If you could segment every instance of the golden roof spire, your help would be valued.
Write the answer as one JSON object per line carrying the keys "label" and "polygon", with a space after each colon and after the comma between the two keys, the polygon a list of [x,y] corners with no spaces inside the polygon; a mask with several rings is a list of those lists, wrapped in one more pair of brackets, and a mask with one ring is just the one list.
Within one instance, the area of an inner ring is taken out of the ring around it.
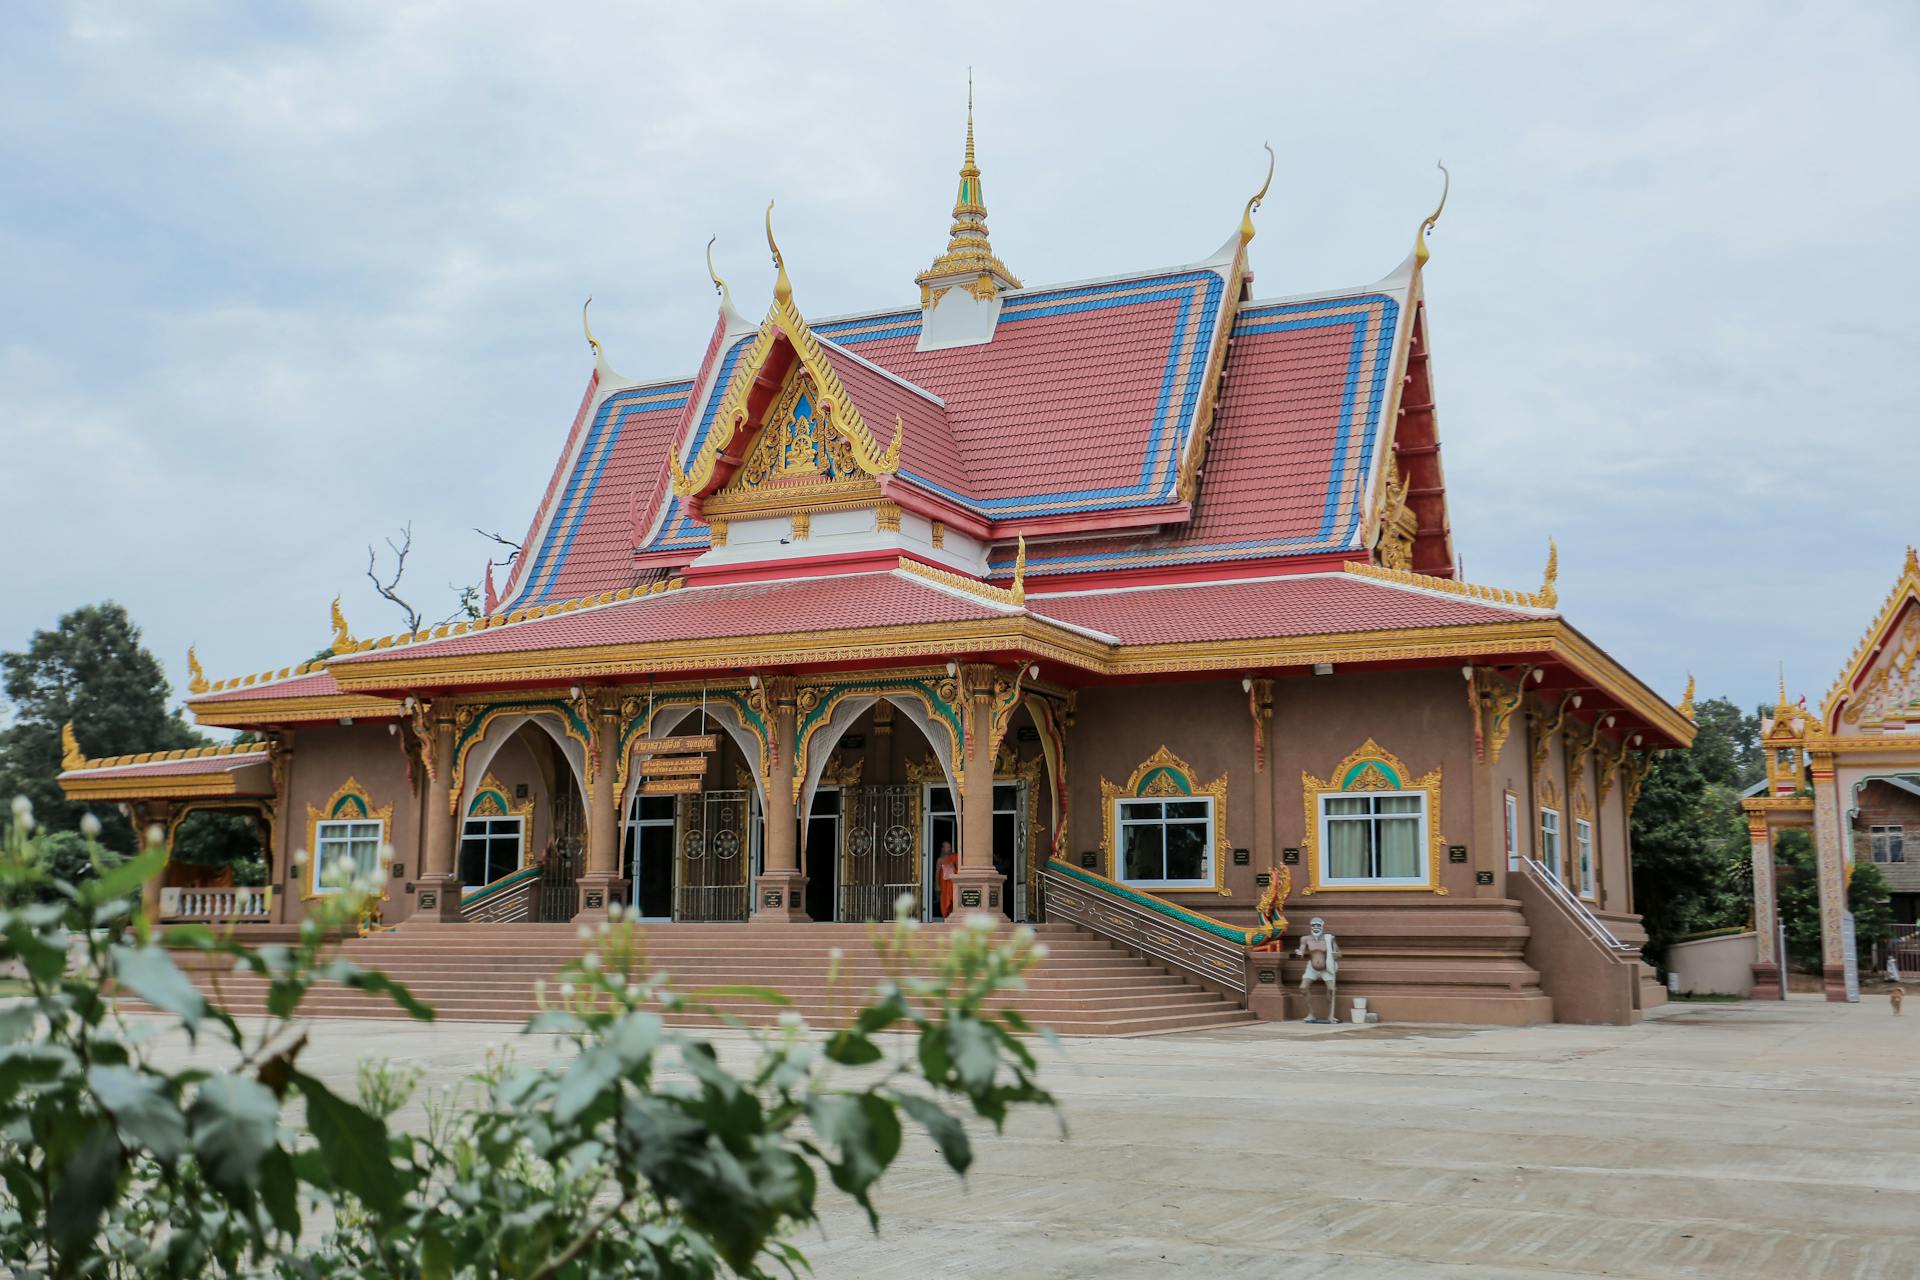
{"label": "golden roof spire", "polygon": [[1436,160],[1436,167],[1443,173],[1443,190],[1438,204],[1432,213],[1423,220],[1416,232],[1415,257],[1418,263],[1423,264],[1430,258],[1430,252],[1426,240],[1427,235],[1434,227],[1442,214],[1450,189],[1450,173],[1442,163]]}
{"label": "golden roof spire", "polygon": [[766,214],[766,232],[768,244],[777,273],[774,292],[777,302],[791,303],[792,287],[784,265],[783,257],[775,241],[771,224],[771,217],[775,202],[770,199]]}
{"label": "golden roof spire", "polygon": [[1024,604],[1025,596],[1025,586],[1024,581],[1027,565],[1027,553],[1024,535],[1020,535],[1018,539],[1011,594],[1012,601],[1017,604]]}
{"label": "golden roof spire", "polygon": [[193,694],[206,693],[209,687],[203,667],[197,657],[195,646],[190,644],[187,659],[190,675],[189,692]]}
{"label": "golden roof spire", "polygon": [[79,748],[71,720],[65,722],[61,730],[62,754],[62,769],[67,771],[84,768],[88,762],[84,754]]}
{"label": "golden roof spire", "polygon": [[1686,688],[1682,699],[1677,708],[1681,714],[1690,720],[1696,719],[1695,710],[1695,702],[1696,682],[1693,673],[1689,672]]}
{"label": "golden roof spire", "polygon": [[1262,142],[1269,156],[1269,167],[1261,188],[1247,201],[1240,227],[1240,237],[1243,244],[1254,238],[1255,230],[1252,220],[1252,213],[1260,207],[1270,187],[1275,170],[1276,156],[1270,144]]}
{"label": "golden roof spire", "polygon": [[1543,585],[1535,596],[1541,606],[1551,608],[1557,605],[1557,575],[1558,567],[1556,542],[1550,538],[1549,545],[1549,555],[1546,567]]}
{"label": "golden roof spire", "polygon": [[329,649],[337,656],[355,652],[359,646],[352,636],[341,607],[341,597],[336,595],[331,604],[331,618],[333,634]]}
{"label": "golden roof spire", "polygon": [[931,286],[935,282],[943,282],[940,293],[947,287],[962,286],[977,297],[990,298],[1004,289],[1020,289],[1021,283],[994,254],[989,237],[986,208],[975,151],[971,75],[969,78],[966,139],[947,247],[914,281],[921,286],[923,305],[935,300]]}
{"label": "golden roof spire", "polygon": [[731,310],[730,290],[728,284],[715,270],[713,259],[713,248],[718,236],[710,237],[706,250],[706,262],[710,278],[721,299],[722,311]]}
{"label": "golden roof spire", "polygon": [[1903,569],[1903,575],[1920,576],[1920,551],[1910,545],[1906,551],[1906,556]]}
{"label": "golden roof spire", "polygon": [[590,294],[584,303],[582,313],[583,329],[587,341],[597,360],[601,358],[603,354],[602,347],[591,331],[588,313],[592,299]]}

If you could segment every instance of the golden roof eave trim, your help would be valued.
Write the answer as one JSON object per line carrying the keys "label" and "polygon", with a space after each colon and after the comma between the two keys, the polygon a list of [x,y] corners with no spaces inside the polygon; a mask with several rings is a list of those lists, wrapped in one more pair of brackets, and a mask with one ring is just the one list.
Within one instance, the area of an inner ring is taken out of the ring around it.
{"label": "golden roof eave trim", "polygon": [[236,756],[267,753],[270,748],[266,742],[252,741],[216,744],[95,758],[81,757],[62,773],[89,771],[185,761],[229,759]]}
{"label": "golden roof eave trim", "polygon": [[1838,713],[1842,705],[1852,694],[1854,685],[1877,653],[1875,642],[1890,628],[1911,599],[1920,602],[1920,552],[1910,545],[1907,549],[1901,573],[1894,583],[1875,618],[1856,645],[1822,702],[1819,715],[1822,725],[1830,731],[1838,728]]}
{"label": "golden roof eave trim", "polygon": [[70,799],[106,801],[219,797],[270,799],[270,793],[241,795],[233,774],[225,773],[217,776],[197,775],[172,776],[60,779],[62,792]]}
{"label": "golden roof eave trim", "polygon": [[198,724],[224,728],[245,728],[253,725],[321,721],[398,718],[405,713],[398,700],[362,694],[342,693],[299,698],[263,698],[200,704],[190,701],[186,704]]}

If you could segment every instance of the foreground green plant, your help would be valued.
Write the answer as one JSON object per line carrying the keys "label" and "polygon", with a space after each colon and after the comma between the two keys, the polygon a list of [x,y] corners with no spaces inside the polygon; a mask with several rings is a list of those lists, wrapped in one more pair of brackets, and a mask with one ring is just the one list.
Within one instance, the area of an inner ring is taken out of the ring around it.
{"label": "foreground green plant", "polygon": [[[497,1055],[463,1085],[428,1096],[419,1131],[395,1132],[419,1085],[418,1071],[388,1063],[362,1064],[356,1097],[346,1098],[303,1070],[299,1003],[319,981],[384,994],[417,1019],[433,1015],[396,982],[328,955],[328,941],[353,927],[370,886],[349,884],[316,901],[295,945],[250,948],[203,926],[174,927],[157,936],[136,909],[139,886],[165,863],[157,846],[76,886],[48,876],[26,817],[0,836],[0,960],[22,967],[32,994],[0,1012],[0,1267],[24,1276],[754,1277],[806,1268],[792,1234],[816,1219],[820,1172],[877,1220],[871,1191],[903,1147],[903,1118],[926,1131],[957,1174],[973,1160],[964,1112],[1001,1126],[1015,1106],[1049,1105],[1017,1013],[987,1009],[1043,953],[1026,930],[1009,938],[986,926],[951,930],[935,943],[904,918],[875,939],[889,979],[824,1041],[789,1009],[778,1028],[739,1040],[741,1063],[727,1063],[711,1040],[665,1026],[657,1011],[746,996],[786,1004],[778,993],[730,987],[682,995],[646,967],[641,934],[621,924],[594,931],[528,1028],[541,1062]],[[248,1028],[207,1000],[172,960],[181,949],[220,957],[267,980],[267,1018]],[[116,989],[140,997],[195,1043],[194,1066],[169,1072],[109,998]],[[892,1057],[881,1036],[904,1031]]]}

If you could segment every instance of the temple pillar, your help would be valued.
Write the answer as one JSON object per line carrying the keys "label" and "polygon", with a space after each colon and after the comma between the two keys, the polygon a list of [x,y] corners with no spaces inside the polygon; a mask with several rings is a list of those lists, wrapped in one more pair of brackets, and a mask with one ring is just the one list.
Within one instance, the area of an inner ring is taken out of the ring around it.
{"label": "temple pillar", "polygon": [[993,705],[996,684],[1003,674],[988,664],[961,667],[959,689],[965,733],[963,756],[965,761],[959,805],[960,835],[959,866],[955,879],[955,914],[982,911],[1004,916],[1004,877],[993,864],[993,794],[994,772]]}
{"label": "temple pillar", "polygon": [[1848,960],[1843,949],[1842,916],[1847,910],[1845,866],[1847,843],[1842,834],[1838,789],[1832,753],[1814,752],[1810,774],[1815,800],[1813,833],[1817,863],[1822,946],[1822,977],[1826,1000],[1833,1002],[1847,1002],[1846,977]]}
{"label": "temple pillar", "polygon": [[615,786],[619,770],[618,749],[620,733],[617,697],[602,695],[589,706],[594,750],[589,760],[587,830],[585,868],[578,880],[578,908],[573,918],[576,922],[591,923],[607,919],[612,905],[627,898],[627,884],[620,876],[621,830]]}
{"label": "temple pillar", "polygon": [[756,923],[804,922],[810,919],[805,910],[806,876],[798,868],[797,774],[796,683],[792,677],[775,677],[764,682],[772,741],[770,768],[765,780],[763,870],[753,881],[751,920]]}
{"label": "temple pillar", "polygon": [[267,883],[271,891],[270,919],[277,923],[287,923],[294,904],[302,900],[302,888],[299,878],[304,869],[292,866],[297,823],[294,818],[290,782],[296,730],[284,727],[270,738],[270,768],[274,791],[273,807],[266,849],[268,865]]}
{"label": "temple pillar", "polygon": [[415,908],[407,923],[425,924],[454,923],[461,921],[461,885],[455,860],[457,836],[454,814],[460,796],[450,785],[453,772],[454,728],[450,709],[435,704],[416,720],[416,732],[427,726],[420,744],[425,784],[420,788],[425,818],[419,861],[422,869]]}
{"label": "temple pillar", "polygon": [[1276,801],[1271,760],[1272,751],[1273,683],[1272,679],[1256,679],[1249,682],[1248,691],[1253,727],[1254,826],[1252,861],[1257,874],[1269,870],[1278,875],[1279,857],[1276,847]]}
{"label": "temple pillar", "polygon": [[142,912],[150,923],[157,925],[160,920],[160,894],[166,878],[166,869],[172,858],[172,805],[162,801],[145,801],[128,806],[130,823],[135,827],[136,845],[140,852],[145,852],[147,847],[146,833],[152,826],[160,826],[165,832],[166,861],[142,884],[141,897]]}
{"label": "temple pillar", "polygon": [[1768,824],[1762,814],[1749,815],[1748,828],[1752,848],[1753,908],[1756,935],[1756,960],[1752,968],[1754,986],[1751,995],[1754,999],[1779,999],[1783,997],[1783,959],[1778,952],[1777,900],[1775,894],[1774,857]]}

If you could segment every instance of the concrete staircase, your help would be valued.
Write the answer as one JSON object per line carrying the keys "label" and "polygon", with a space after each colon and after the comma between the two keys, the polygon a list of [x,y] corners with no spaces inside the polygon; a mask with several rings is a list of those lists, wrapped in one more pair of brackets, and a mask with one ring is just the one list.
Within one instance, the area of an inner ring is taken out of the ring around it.
{"label": "concrete staircase", "polygon": [[[648,970],[667,972],[675,989],[687,995],[714,986],[760,986],[780,991],[815,1026],[830,1027],[844,1023],[885,975],[870,943],[874,926],[823,924],[675,924],[646,927],[643,935]],[[1028,987],[998,1001],[1019,1010],[1033,1024],[1066,1035],[1138,1035],[1236,1025],[1254,1020],[1244,1007],[1085,931],[1058,924],[1036,927],[1050,954],[1027,975]],[[403,982],[446,1021],[522,1022],[536,1010],[534,986],[583,952],[576,928],[562,925],[471,924],[408,930],[340,943],[338,954]],[[255,1014],[264,1008],[264,983],[251,975],[234,973],[227,964],[181,954],[178,959],[200,986],[236,1014]],[[390,1001],[323,983],[303,1003],[303,1015],[317,1017],[402,1017]],[[681,1025],[719,1025],[727,1014],[753,1025],[771,1024],[783,1007],[747,998],[727,997],[709,1001],[710,1011],[676,1011],[668,1020]],[[829,985],[830,951],[843,951],[838,985]]]}

